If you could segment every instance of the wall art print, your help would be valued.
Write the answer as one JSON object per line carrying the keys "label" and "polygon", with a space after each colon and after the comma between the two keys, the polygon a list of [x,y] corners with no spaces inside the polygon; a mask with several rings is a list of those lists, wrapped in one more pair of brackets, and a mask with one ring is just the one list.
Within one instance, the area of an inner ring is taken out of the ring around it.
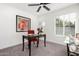
{"label": "wall art print", "polygon": [[18,15],[16,15],[16,32],[24,32],[29,31],[27,30],[31,28],[31,19],[29,18]]}

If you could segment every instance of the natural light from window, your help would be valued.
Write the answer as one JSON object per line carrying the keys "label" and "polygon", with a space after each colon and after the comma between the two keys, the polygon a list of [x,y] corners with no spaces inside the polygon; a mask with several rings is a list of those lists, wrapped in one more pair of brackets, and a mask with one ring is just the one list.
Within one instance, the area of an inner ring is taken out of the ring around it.
{"label": "natural light from window", "polygon": [[75,35],[75,23],[76,17],[76,13],[69,13],[71,14],[62,15],[57,17],[56,20],[56,35]]}

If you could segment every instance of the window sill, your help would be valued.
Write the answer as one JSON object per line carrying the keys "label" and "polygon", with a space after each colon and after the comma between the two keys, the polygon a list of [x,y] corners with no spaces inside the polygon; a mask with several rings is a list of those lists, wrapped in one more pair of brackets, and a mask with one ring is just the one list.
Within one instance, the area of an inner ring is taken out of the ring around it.
{"label": "window sill", "polygon": [[65,35],[56,35],[56,37],[65,37]]}

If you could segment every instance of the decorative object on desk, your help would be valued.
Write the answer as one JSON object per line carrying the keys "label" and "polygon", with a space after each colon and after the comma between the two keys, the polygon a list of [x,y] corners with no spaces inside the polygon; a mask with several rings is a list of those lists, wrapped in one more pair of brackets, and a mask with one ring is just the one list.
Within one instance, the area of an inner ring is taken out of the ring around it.
{"label": "decorative object on desk", "polygon": [[38,34],[44,32],[42,30],[42,26],[41,28],[37,28],[38,32]]}
{"label": "decorative object on desk", "polygon": [[42,27],[45,27],[45,22],[43,22],[41,23]]}
{"label": "decorative object on desk", "polygon": [[39,35],[39,33],[43,33],[43,31],[45,26],[45,22],[39,22],[38,26],[40,27],[38,29],[37,27],[38,33]]}
{"label": "decorative object on desk", "polygon": [[25,32],[29,29],[31,28],[31,19],[29,18],[17,15],[16,16],[16,32]]}

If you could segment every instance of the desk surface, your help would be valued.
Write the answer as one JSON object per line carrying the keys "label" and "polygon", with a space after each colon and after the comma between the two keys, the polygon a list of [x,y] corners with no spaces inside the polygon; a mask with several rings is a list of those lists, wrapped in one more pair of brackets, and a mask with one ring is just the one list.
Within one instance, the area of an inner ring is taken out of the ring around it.
{"label": "desk surface", "polygon": [[30,37],[37,37],[46,36],[46,34],[34,34],[30,35],[22,35],[27,38]]}

